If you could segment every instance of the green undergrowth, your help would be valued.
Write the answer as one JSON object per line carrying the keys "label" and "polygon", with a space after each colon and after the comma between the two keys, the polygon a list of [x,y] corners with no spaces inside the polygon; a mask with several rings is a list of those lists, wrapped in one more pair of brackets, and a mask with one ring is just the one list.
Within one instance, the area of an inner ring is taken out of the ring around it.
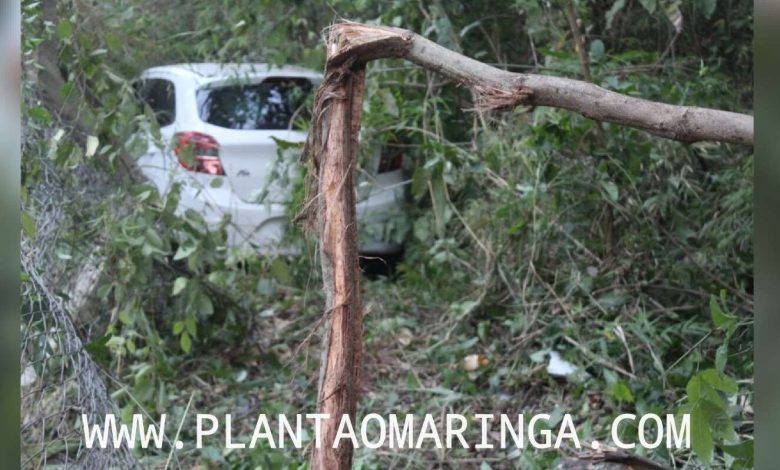
{"label": "green undergrowth", "polygon": [[[405,243],[404,255],[387,275],[368,274],[361,280],[365,344],[360,414],[549,413],[553,429],[571,412],[584,443],[610,441],[609,424],[620,413],[690,414],[695,427],[690,450],[631,450],[673,468],[752,468],[753,399],[752,150],[723,144],[673,142],[613,124],[599,124],[567,111],[541,107],[475,114],[468,90],[399,60],[369,63],[361,143],[363,163],[377,144],[402,150],[409,198],[381,235]],[[61,298],[69,299],[70,281],[92,255],[105,261],[92,311],[73,315],[93,359],[104,368],[108,388],[128,423],[133,413],[168,414],[169,424],[189,416],[180,439],[193,443],[195,413],[232,414],[236,440],[249,440],[256,415],[315,411],[323,301],[316,242],[296,228],[289,235],[303,247],[300,257],[276,257],[227,248],[224,230],[208,230],[198,213],[176,214],[178,192],[162,196],[152,187],[126,175],[127,162],[143,150],[138,130],[157,134],[153,115],[133,104],[131,78],[149,65],[191,61],[266,61],[322,68],[324,56],[319,31],[337,16],[404,27],[472,57],[513,70],[580,78],[582,71],[563,12],[532,0],[502,1],[500,8],[448,2],[293,2],[288,10],[270,2],[190,2],[182,9],[146,1],[116,0],[85,10],[79,2],[60,0],[55,21],[45,19],[40,3],[25,1],[25,138],[23,172],[24,235],[46,247],[44,256]],[[587,41],[587,57],[595,83],[621,93],[672,103],[750,112],[752,104],[751,12],[749,6],[722,1],[619,1],[575,3]],[[559,450],[357,450],[355,468],[548,468],[579,451],[566,445]],[[198,450],[187,444],[171,461],[182,468],[306,468],[306,453],[293,449],[230,450],[218,439]],[[55,91],[36,79],[38,51],[54,47],[64,85]],[[79,123],[67,120],[47,99],[53,92],[70,96],[85,110]],[[546,370],[550,350],[579,369],[570,378],[553,378]],[[168,448],[135,452],[146,466],[166,465]],[[48,216],[53,186],[59,191],[56,230]],[[297,213],[304,191],[297,181],[289,214]],[[636,441],[636,427],[623,427],[625,441]],[[675,30],[676,12],[681,14],[686,28]]]}

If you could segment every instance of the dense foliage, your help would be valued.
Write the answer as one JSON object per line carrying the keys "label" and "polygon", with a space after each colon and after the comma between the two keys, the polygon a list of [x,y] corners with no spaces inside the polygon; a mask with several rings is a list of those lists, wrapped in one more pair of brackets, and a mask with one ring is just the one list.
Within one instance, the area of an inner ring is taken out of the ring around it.
{"label": "dense foliage", "polygon": [[[376,142],[404,148],[410,200],[385,235],[405,242],[405,255],[391,276],[364,278],[366,368],[362,409],[378,412],[550,412],[559,419],[564,410],[575,412],[586,441],[607,438],[607,425],[619,412],[693,413],[693,451],[646,450],[653,459],[678,467],[752,467],[752,156],[749,149],[710,143],[686,144],[660,139],[632,129],[597,123],[566,111],[538,107],[485,115],[472,112],[469,91],[402,61],[380,61],[369,64],[363,135],[364,148]],[[324,60],[321,32],[337,18],[407,27],[465,55],[511,70],[582,78],[583,70],[561,2],[518,0],[494,2],[343,1],[319,2],[223,1],[61,0],[54,2],[23,1],[26,128],[23,165],[24,226],[28,240],[41,239],[42,202],[53,183],[62,190],[57,230],[43,241],[52,281],[66,299],[82,263],[97,257],[103,261],[95,309],[75,314],[91,353],[114,377],[109,385],[126,418],[142,409],[154,415],[167,411],[176,423],[192,396],[190,412],[248,414],[311,411],[315,398],[318,343],[309,336],[321,315],[319,269],[313,240],[306,240],[305,256],[285,258],[226,249],[224,232],[208,230],[197,212],[176,217],[177,193],[163,197],[127,169],[140,147],[139,128],[156,132],[152,117],[139,113],[129,83],[141,70],[156,64],[208,61],[294,63],[321,70]],[[593,81],[606,88],[654,100],[746,112],[752,109],[752,3],[732,0],[603,0],[575,2]],[[477,453],[420,451],[414,456],[362,449],[355,454],[358,468],[413,467],[547,468],[575,450]],[[226,465],[232,468],[297,468],[304,463],[295,449],[230,452],[216,442],[204,449],[179,451],[181,465]],[[548,350],[556,350],[585,373],[568,381],[553,380],[544,369]],[[138,453],[149,466],[166,461],[168,454]],[[464,368],[463,358],[477,353],[481,366]],[[56,57],[56,71],[40,58]],[[62,83],[43,77],[46,71],[58,75]],[[248,439],[251,427],[238,432]]]}

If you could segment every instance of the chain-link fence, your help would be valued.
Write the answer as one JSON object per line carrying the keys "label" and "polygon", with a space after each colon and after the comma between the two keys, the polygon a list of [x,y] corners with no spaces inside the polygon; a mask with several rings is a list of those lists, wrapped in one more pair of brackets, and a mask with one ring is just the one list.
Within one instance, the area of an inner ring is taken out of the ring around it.
{"label": "chain-link fence", "polygon": [[51,293],[34,266],[23,258],[22,309],[21,379],[22,391],[21,404],[22,414],[21,435],[22,439],[21,460],[22,468],[137,468],[138,464],[127,447],[113,448],[85,448],[81,426],[82,414],[87,416],[90,423],[102,423],[107,412],[119,415],[102,379],[100,370],[90,356],[64,307],[61,299]]}
{"label": "chain-link fence", "polygon": [[[34,221],[35,233],[23,236],[21,251],[22,268],[21,321],[21,468],[139,468],[139,463],[127,447],[85,448],[82,429],[82,415],[86,415],[90,424],[103,424],[107,413],[119,414],[106,386],[106,374],[90,355],[88,344],[73,317],[74,298],[61,292],[73,293],[84,278],[96,275],[89,272],[90,261],[76,269],[64,269],[54,251],[67,226],[64,208],[69,204],[84,204],[91,196],[68,190],[39,149],[30,144],[34,137],[29,130],[26,137],[25,158],[35,158],[40,173],[25,200],[24,210]],[[100,175],[83,174],[88,183],[81,187],[92,193],[101,191]]]}

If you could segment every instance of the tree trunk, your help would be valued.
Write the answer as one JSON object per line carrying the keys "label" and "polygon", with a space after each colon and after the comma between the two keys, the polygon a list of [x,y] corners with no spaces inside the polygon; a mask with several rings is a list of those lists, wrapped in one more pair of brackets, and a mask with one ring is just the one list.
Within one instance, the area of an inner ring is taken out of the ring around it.
{"label": "tree trunk", "polygon": [[312,470],[346,469],[350,467],[353,450],[350,440],[341,441],[338,448],[332,448],[342,416],[348,415],[354,423],[359,393],[362,346],[362,309],[360,300],[355,197],[355,173],[364,84],[365,70],[362,66],[340,69],[339,80],[332,80],[333,87],[329,88],[329,108],[319,110],[328,114],[328,124],[324,134],[325,140],[319,155],[318,206],[318,223],[322,270],[326,299],[327,317],[318,398],[319,412],[331,416],[323,421],[321,448],[315,447],[312,454]]}

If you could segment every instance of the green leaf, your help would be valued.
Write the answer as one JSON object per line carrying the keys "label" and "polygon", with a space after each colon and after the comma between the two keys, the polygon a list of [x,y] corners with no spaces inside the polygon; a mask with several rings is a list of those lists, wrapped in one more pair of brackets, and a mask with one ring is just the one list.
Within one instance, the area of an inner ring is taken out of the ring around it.
{"label": "green leaf", "polygon": [[699,407],[708,419],[710,432],[713,440],[718,439],[730,441],[737,439],[732,420],[729,415],[726,409],[707,400],[700,401]]}
{"label": "green leaf", "polygon": [[626,3],[626,0],[616,0],[610,8],[605,14],[606,22],[606,29],[611,29],[614,19],[617,13],[623,9]]}
{"label": "green leaf", "polygon": [[394,96],[389,90],[385,88],[381,88],[379,91],[379,95],[382,101],[383,106],[385,111],[386,112],[393,117],[399,117],[399,111],[398,106]]}
{"label": "green leaf", "polygon": [[696,404],[699,400],[701,396],[701,387],[702,385],[700,376],[698,374],[690,379],[686,387],[686,391],[688,398],[691,403]]}
{"label": "green leaf", "polygon": [[478,337],[483,341],[487,341],[490,328],[490,323],[487,321],[481,321],[478,323],[478,327],[477,329],[478,333]]}
{"label": "green leaf", "polygon": [[274,284],[270,279],[264,278],[260,278],[257,283],[257,292],[262,295],[270,295],[275,292]]}
{"label": "green leaf", "polygon": [[609,392],[612,397],[620,402],[634,403],[634,397],[632,392],[628,385],[623,381],[618,381],[610,388]]}
{"label": "green leaf", "polygon": [[125,297],[126,289],[124,285],[122,284],[115,284],[114,287],[114,300],[118,303],[123,301]]}
{"label": "green leaf", "polygon": [[125,337],[113,335],[105,343],[106,347],[111,349],[116,350],[123,348],[125,344]]}
{"label": "green leaf", "polygon": [[191,255],[197,250],[198,246],[194,243],[188,243],[184,245],[180,245],[177,250],[173,258],[174,261],[176,261],[187,258]]}
{"label": "green leaf", "polygon": [[67,165],[72,168],[78,165],[82,160],[83,152],[80,146],[70,144],[70,145],[63,147],[63,150],[67,149],[68,151],[67,157],[65,161]]}
{"label": "green leaf", "polygon": [[122,47],[122,40],[115,34],[110,31],[106,35],[106,44],[109,49],[116,50]]}
{"label": "green leaf", "polygon": [[744,460],[750,462],[752,467],[752,462],[754,453],[753,448],[754,445],[753,440],[749,439],[738,444],[732,445],[718,445],[722,450],[728,454],[740,460]]}
{"label": "green leaf", "polygon": [[696,0],[696,7],[699,12],[707,19],[711,18],[716,8],[717,4],[717,0]]}
{"label": "green leaf", "polygon": [[214,312],[213,304],[208,296],[204,294],[200,294],[197,299],[198,305],[197,304],[198,309],[198,313],[204,316],[211,316]]}
{"label": "green leaf", "polygon": [[424,242],[429,241],[431,234],[431,224],[429,219],[425,218],[419,218],[414,222],[413,229],[413,233],[416,239]]}
{"label": "green leaf", "polygon": [[184,329],[184,322],[182,321],[175,321],[173,325],[173,335],[177,335],[181,334]]}
{"label": "green leaf", "polygon": [[121,409],[120,416],[120,422],[127,424],[131,423],[134,411],[132,402]]}
{"label": "green leaf", "polygon": [[596,39],[591,42],[589,50],[589,56],[590,60],[595,62],[599,61],[603,59],[605,55],[605,47],[603,42],[599,39]]}
{"label": "green leaf", "polygon": [[431,193],[435,218],[437,233],[440,237],[444,237],[444,230],[449,219],[450,212],[448,210],[448,204],[444,179],[442,177],[439,177],[431,179]]}
{"label": "green leaf", "polygon": [[196,325],[196,321],[194,316],[189,316],[185,319],[184,324],[186,327],[187,332],[190,336],[195,337],[196,335],[197,330]]}
{"label": "green leaf", "polygon": [[123,324],[128,325],[132,324],[133,320],[133,319],[127,309],[123,309],[118,313],[118,318]]}
{"label": "green leaf", "polygon": [[549,349],[544,349],[537,351],[529,355],[530,360],[536,363],[541,363],[546,361],[547,357],[549,354]]}
{"label": "green leaf", "polygon": [[218,188],[222,187],[224,182],[223,178],[213,178],[209,184],[210,187],[214,188]]}
{"label": "green leaf", "polygon": [[277,258],[273,260],[270,266],[270,272],[273,277],[277,281],[282,284],[289,284],[292,280],[292,278],[288,264],[281,258]]}
{"label": "green leaf", "polygon": [[411,194],[418,200],[424,196],[427,190],[427,177],[424,169],[417,167],[412,176],[411,190]]}
{"label": "green leaf", "polygon": [[727,361],[728,355],[728,343],[725,342],[719,346],[716,351],[715,362],[715,367],[718,372],[722,374],[724,372]]}
{"label": "green leaf", "polygon": [[73,32],[73,27],[71,23],[67,20],[63,20],[58,23],[56,30],[57,34],[60,39],[64,40],[70,38]]}
{"label": "green leaf", "polygon": [[180,341],[180,346],[182,350],[186,353],[188,353],[191,351],[192,343],[191,339],[188,333],[184,332],[181,336]]}
{"label": "green leaf", "polygon": [[31,238],[35,238],[36,234],[36,230],[35,223],[33,219],[28,212],[22,210],[21,215],[21,225],[25,233]]}
{"label": "green leaf", "polygon": [[454,49],[451,38],[453,33],[452,29],[452,25],[450,21],[445,15],[434,20],[434,27],[437,33],[436,38],[436,42],[447,48]]}
{"label": "green leaf", "polygon": [[709,306],[711,315],[713,322],[717,328],[722,328],[727,329],[734,324],[737,320],[737,318],[723,311],[716,297],[711,295],[710,300]]}
{"label": "green leaf", "polygon": [[521,232],[524,228],[526,228],[528,224],[528,220],[520,220],[511,226],[508,230],[508,234],[511,235],[516,235]]}
{"label": "green leaf", "polygon": [[297,149],[302,149],[304,145],[304,142],[289,141],[272,136],[270,137],[275,143],[280,150]]}
{"label": "green leaf", "polygon": [[97,297],[101,300],[105,302],[108,298],[108,296],[113,286],[112,284],[103,284],[98,288],[97,293]]}
{"label": "green leaf", "polygon": [[715,389],[731,394],[737,393],[738,389],[738,385],[734,379],[719,372],[715,369],[708,369],[698,374],[701,378],[701,380]]}
{"label": "green leaf", "polygon": [[108,334],[98,338],[84,345],[84,349],[88,352],[93,359],[97,359],[101,362],[106,363],[110,360],[109,351],[107,344],[111,337],[112,336]]}
{"label": "green leaf", "polygon": [[163,241],[155,230],[150,226],[145,233],[147,240],[151,246],[157,249],[162,250],[163,246]]}
{"label": "green leaf", "polygon": [[702,407],[696,406],[691,413],[691,443],[693,450],[697,456],[704,464],[708,465],[711,463],[713,454],[713,440],[709,426],[709,416],[706,415]]}
{"label": "green leaf", "polygon": [[655,12],[657,4],[656,0],[639,0],[640,3],[645,9],[648,13],[652,14]]}
{"label": "green leaf", "polygon": [[179,277],[174,281],[174,285],[172,291],[172,295],[175,296],[177,295],[187,286],[188,282],[188,278],[184,277]]}
{"label": "green leaf", "polygon": [[122,47],[122,42],[118,36],[112,32],[108,32],[105,37],[106,44],[109,49],[116,50]]}
{"label": "green leaf", "polygon": [[619,191],[617,186],[614,182],[610,181],[605,181],[601,183],[602,187],[607,194],[613,202],[617,201],[619,197]]}
{"label": "green leaf", "polygon": [[51,115],[47,109],[43,107],[39,106],[34,106],[36,107],[29,108],[28,111],[29,116],[37,120],[38,120],[47,125],[51,124]]}

